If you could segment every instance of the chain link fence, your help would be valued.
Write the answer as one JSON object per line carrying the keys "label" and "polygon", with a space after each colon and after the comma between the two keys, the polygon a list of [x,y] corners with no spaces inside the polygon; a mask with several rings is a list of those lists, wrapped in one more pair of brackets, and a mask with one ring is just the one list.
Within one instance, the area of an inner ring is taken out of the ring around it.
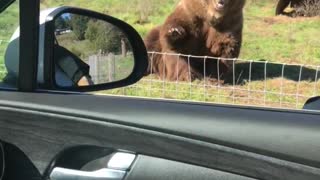
{"label": "chain link fence", "polygon": [[[311,97],[320,95],[320,66],[297,64],[278,63],[266,61],[260,61],[237,59],[230,59],[174,54],[151,52],[149,54],[151,64],[153,64],[155,55],[173,56],[177,58],[169,58],[173,61],[183,57],[187,61],[191,61],[194,56],[198,62],[201,58],[205,67],[206,61],[217,61],[217,64],[222,61],[230,61],[232,67],[228,74],[222,79],[219,75],[215,78],[205,77],[198,79],[186,81],[179,81],[179,73],[176,73],[176,80],[167,80],[165,76],[161,77],[157,74],[152,74],[144,78],[139,82],[132,86],[116,90],[106,91],[107,94],[114,94],[126,96],[133,96],[153,98],[168,99],[226,104],[266,107],[297,109],[301,109],[307,100]],[[219,65],[215,70],[219,73]],[[191,62],[188,62],[189,67]],[[176,63],[177,67],[180,64]],[[207,69],[207,66],[202,69]],[[206,74],[204,71],[202,74]],[[190,71],[190,67],[188,69]]]}
{"label": "chain link fence", "polygon": [[[232,66],[231,70],[224,78],[220,78],[219,73],[219,66],[215,67],[218,74],[217,78],[205,77],[198,79],[191,78],[187,81],[181,81],[177,71],[175,80],[167,80],[166,77],[161,77],[157,74],[152,73],[133,85],[128,87],[99,92],[99,94],[104,94],[139,97],[162,99],[167,99],[225,104],[239,105],[293,109],[301,109],[306,101],[312,97],[320,95],[320,65],[311,65],[283,63],[238,59],[226,59],[203,56],[196,56],[176,54],[149,52],[150,62],[153,65],[155,55],[171,56],[178,61],[182,57],[188,61],[189,66],[193,58],[201,59],[204,63],[207,61],[216,61],[218,65],[222,61],[229,61]],[[115,76],[109,68],[114,68],[114,61],[110,61],[106,71],[109,79]],[[7,72],[3,60],[0,66],[0,78],[2,79]],[[9,42],[6,40],[0,40],[0,47],[4,57],[4,49]],[[95,62],[97,60],[91,60],[91,64],[94,64],[97,68],[101,66]],[[190,67],[188,67],[187,71],[190,71]],[[205,70],[209,67],[203,67]]]}

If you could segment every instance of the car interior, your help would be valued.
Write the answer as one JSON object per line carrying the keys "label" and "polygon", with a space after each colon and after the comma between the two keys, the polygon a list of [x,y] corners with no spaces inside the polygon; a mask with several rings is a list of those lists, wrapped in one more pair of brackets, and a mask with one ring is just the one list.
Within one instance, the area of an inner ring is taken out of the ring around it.
{"label": "car interior", "polygon": [[[164,179],[188,179],[194,179],[194,176],[183,176],[195,170],[203,179],[217,176],[238,178],[269,179],[317,179],[319,162],[317,137],[318,113],[306,112],[306,113],[260,109],[251,109],[222,106],[215,106],[200,104],[193,104],[113,97],[98,97],[89,95],[43,94],[13,93],[1,92],[1,96],[6,95],[7,100],[1,100],[1,137],[8,142],[14,142],[30,158],[41,174],[51,175],[55,168],[66,168],[70,170],[78,170],[95,167],[95,172],[107,167],[110,154],[121,152],[136,155],[128,173],[143,179],[162,179],[165,174],[174,173]],[[41,149],[41,151],[34,151],[35,147]],[[63,172],[70,175],[75,172]],[[16,131],[20,128],[24,131]],[[64,157],[61,161],[59,157]]]}

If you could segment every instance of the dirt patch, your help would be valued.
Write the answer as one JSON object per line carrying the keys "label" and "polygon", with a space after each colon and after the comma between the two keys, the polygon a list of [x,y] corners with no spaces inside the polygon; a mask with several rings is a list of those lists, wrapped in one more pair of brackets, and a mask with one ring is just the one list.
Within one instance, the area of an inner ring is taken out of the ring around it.
{"label": "dirt patch", "polygon": [[284,24],[293,23],[302,22],[308,20],[320,20],[320,17],[298,17],[294,18],[286,16],[281,15],[279,16],[271,17],[267,17],[263,19],[263,22],[269,24],[269,25],[278,24]]}

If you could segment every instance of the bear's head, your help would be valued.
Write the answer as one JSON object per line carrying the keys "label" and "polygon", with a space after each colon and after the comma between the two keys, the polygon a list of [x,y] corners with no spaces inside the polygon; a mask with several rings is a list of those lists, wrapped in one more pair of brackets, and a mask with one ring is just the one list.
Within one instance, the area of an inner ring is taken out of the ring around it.
{"label": "bear's head", "polygon": [[187,14],[190,16],[195,16],[200,18],[206,21],[211,24],[217,24],[217,23],[222,21],[225,17],[231,17],[238,16],[239,13],[241,13],[245,4],[245,0],[181,0],[178,6],[179,6],[186,10]]}
{"label": "bear's head", "polygon": [[205,15],[208,21],[209,21],[214,24],[222,20],[226,17],[232,16],[230,17],[232,17],[242,11],[245,4],[245,0],[203,0],[208,9],[207,10],[207,14]]}

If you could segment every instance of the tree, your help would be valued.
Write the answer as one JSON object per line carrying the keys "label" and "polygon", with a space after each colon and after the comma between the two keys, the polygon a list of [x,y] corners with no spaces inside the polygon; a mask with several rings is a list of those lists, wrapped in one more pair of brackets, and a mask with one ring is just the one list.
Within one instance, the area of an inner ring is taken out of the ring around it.
{"label": "tree", "polygon": [[90,20],[87,25],[88,27],[85,34],[85,38],[91,41],[91,42],[95,41],[97,34],[99,30],[99,26],[98,25],[95,21],[91,20]]}
{"label": "tree", "polygon": [[125,48],[123,43],[129,44],[127,38],[124,38],[125,36],[122,31],[113,25],[106,22],[100,20],[96,21],[91,20],[88,24],[88,28],[85,34],[85,38],[89,40],[91,43],[94,49],[99,50],[100,50],[104,53],[109,53],[111,52],[117,54],[121,53],[124,48],[126,52],[127,46],[126,44]]}
{"label": "tree", "polygon": [[66,29],[68,26],[66,22],[62,17],[58,17],[55,21],[55,29]]}
{"label": "tree", "polygon": [[126,57],[127,55],[127,47],[126,38],[122,37],[121,40],[121,53],[123,57]]}
{"label": "tree", "polygon": [[85,16],[72,14],[71,17],[70,23],[72,27],[72,29],[75,35],[78,40],[84,40],[85,38],[85,34],[88,27],[88,23],[90,19],[90,18]]}

